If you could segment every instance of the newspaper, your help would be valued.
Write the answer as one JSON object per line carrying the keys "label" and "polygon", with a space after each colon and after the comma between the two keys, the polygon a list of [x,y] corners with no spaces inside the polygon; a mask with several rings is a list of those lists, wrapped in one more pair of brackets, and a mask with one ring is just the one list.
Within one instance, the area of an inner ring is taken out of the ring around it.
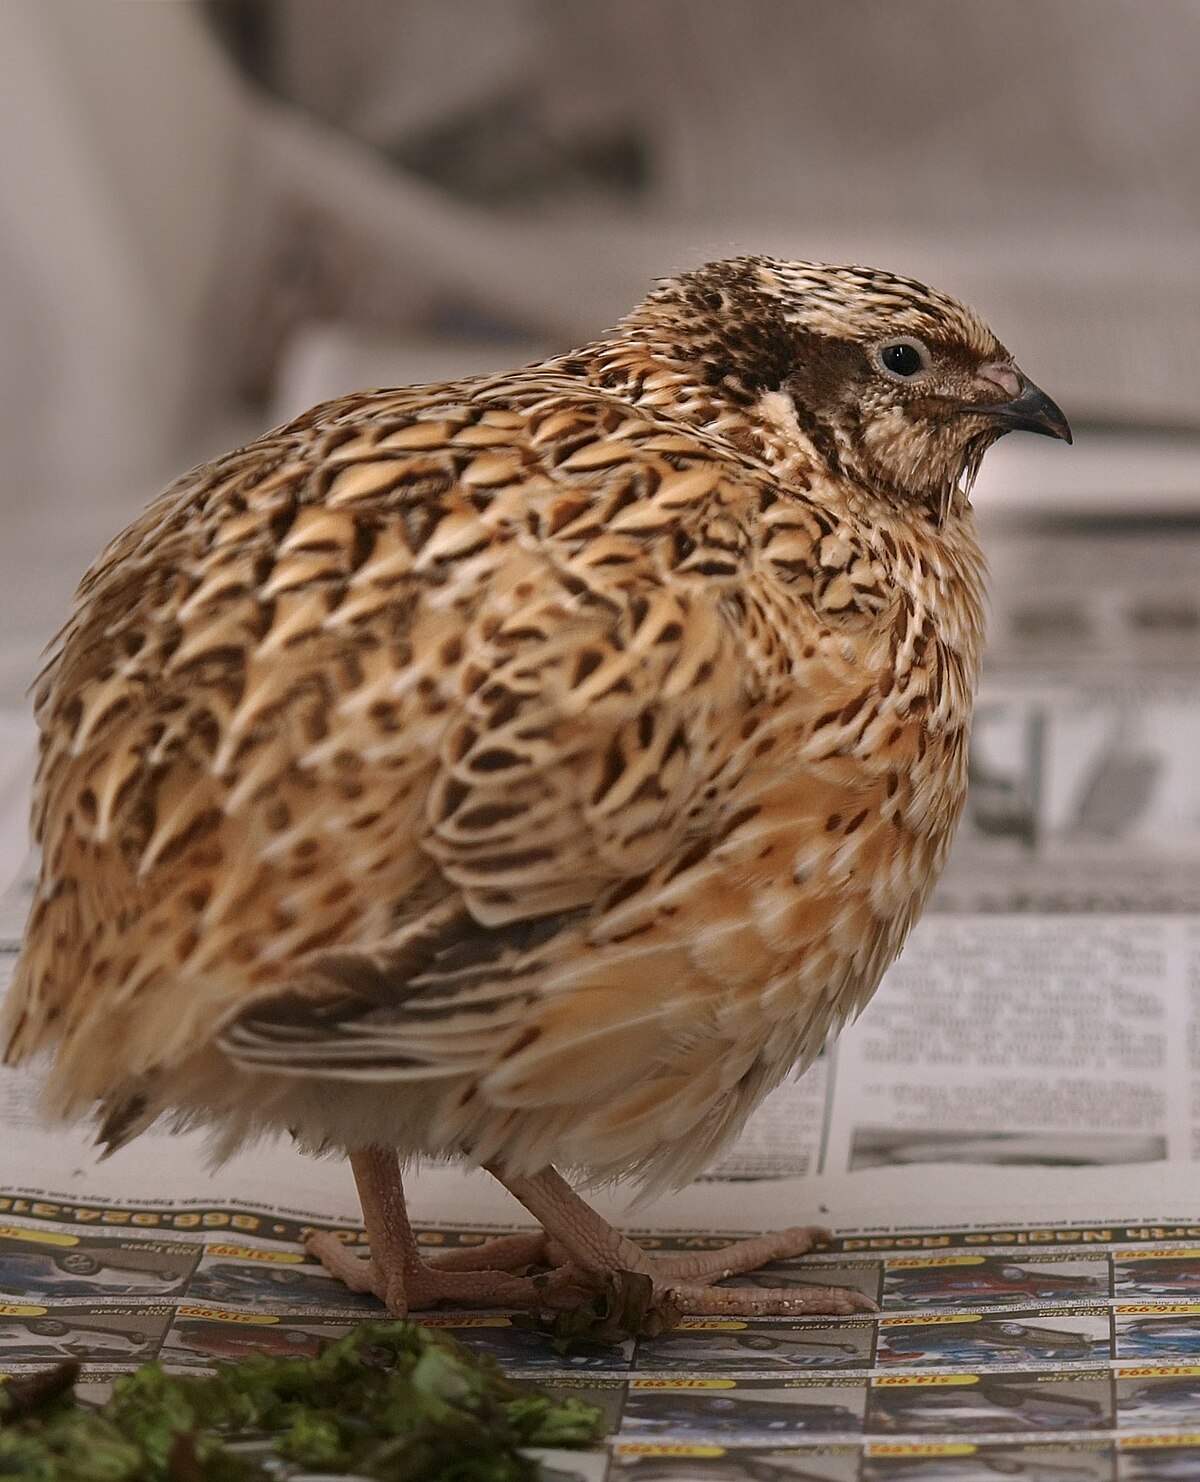
{"label": "newspaper", "polygon": [[[1200,1477],[1200,767],[1200,599],[1194,595],[1197,547],[1174,535],[1124,543],[1117,577],[1102,537],[1041,534],[1000,541],[992,661],[979,703],[967,818],[934,904],[871,1004],[804,1076],[770,1095],[736,1145],[692,1187],[638,1209],[622,1189],[599,1191],[597,1206],[654,1251],[708,1248],[743,1234],[809,1219],[834,1229],[829,1247],[738,1282],[850,1285],[880,1307],[849,1319],[691,1319],[661,1338],[558,1353],[547,1337],[501,1313],[440,1312],[425,1317],[529,1379],[594,1400],[610,1423],[607,1447],[545,1458],[556,1482],[909,1479]],[[212,1173],[197,1138],[154,1129],[102,1164],[80,1129],[45,1129],[36,1113],[37,1074],[8,1072],[0,1080],[0,1371],[19,1373],[71,1355],[84,1359],[84,1395],[101,1395],[113,1376],[150,1357],[187,1372],[250,1352],[305,1355],[379,1308],[325,1275],[300,1246],[306,1230],[331,1229],[355,1246],[365,1239],[345,1163],[304,1159],[284,1142],[245,1151]],[[476,1242],[529,1221],[487,1175],[433,1165],[409,1177],[410,1207],[430,1249]],[[12,881],[0,898],[0,972],[14,962],[31,878],[22,840],[33,740],[27,718],[0,711],[0,868]]]}

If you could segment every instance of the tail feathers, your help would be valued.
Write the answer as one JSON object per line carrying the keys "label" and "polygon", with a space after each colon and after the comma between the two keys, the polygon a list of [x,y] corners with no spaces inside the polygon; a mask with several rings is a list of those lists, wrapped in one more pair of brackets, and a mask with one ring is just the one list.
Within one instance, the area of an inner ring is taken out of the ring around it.
{"label": "tail feathers", "polygon": [[155,1121],[161,1109],[144,1090],[140,1090],[102,1103],[100,1110],[100,1123],[96,1138],[96,1145],[101,1148],[100,1161],[106,1159],[135,1138]]}
{"label": "tail feathers", "polygon": [[12,1025],[4,1025],[9,1031],[5,1037],[0,1063],[8,1067],[13,1067],[26,1057],[27,1052],[25,1042],[28,1026],[28,1015],[23,1008],[13,1019]]}
{"label": "tail feathers", "polygon": [[333,952],[314,962],[304,983],[256,998],[226,1021],[217,1038],[218,1047],[236,1064],[290,1075],[355,1080],[416,1080],[453,1077],[487,1065],[535,1000],[540,949],[555,936],[578,925],[578,911],[491,928],[476,923],[460,904],[443,905],[407,929],[396,942],[377,949]]}

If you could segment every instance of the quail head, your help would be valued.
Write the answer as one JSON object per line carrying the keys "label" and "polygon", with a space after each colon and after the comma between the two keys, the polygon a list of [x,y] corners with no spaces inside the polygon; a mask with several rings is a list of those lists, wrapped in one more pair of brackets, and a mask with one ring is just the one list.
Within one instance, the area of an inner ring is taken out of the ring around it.
{"label": "quail head", "polygon": [[[970,308],[916,282],[871,269],[736,258],[664,282],[612,333],[573,353],[494,377],[344,396],[183,477],[106,550],[86,576],[36,695],[42,743],[34,810],[42,873],[6,1017],[9,1060],[50,1051],[49,1101],[64,1116],[97,1109],[103,1141],[120,1146],[163,1112],[213,1128],[220,1150],[286,1128],[308,1149],[346,1149],[363,1199],[371,1260],[317,1236],[312,1246],[331,1269],[401,1312],[437,1302],[564,1303],[613,1270],[642,1273],[687,1312],[852,1311],[866,1300],[833,1288],[728,1290],[720,1278],[810,1247],[823,1232],[803,1226],[683,1260],[652,1259],[597,1217],[556,1170],[677,1185],[700,1171],[781,1078],[801,1068],[873,992],[931,892],[961,810],[983,625],[982,564],[968,494],[985,449],[1014,427],[1071,440],[1065,419]],[[405,1215],[400,1166],[418,1154],[462,1159],[499,1177],[545,1230],[423,1263]]]}

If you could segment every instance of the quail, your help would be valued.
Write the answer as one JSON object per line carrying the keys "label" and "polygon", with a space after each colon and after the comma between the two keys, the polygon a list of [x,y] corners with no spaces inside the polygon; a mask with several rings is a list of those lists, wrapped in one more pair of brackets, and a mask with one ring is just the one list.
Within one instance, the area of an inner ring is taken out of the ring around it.
{"label": "quail", "polygon": [[[970,719],[983,635],[983,568],[968,494],[986,448],[1011,428],[1071,440],[1067,420],[970,308],[921,284],[880,270],[741,257],[667,279],[611,333],[577,351],[501,375],[350,395],[320,406],[179,480],[103,552],[86,576],[35,692],[41,743],[33,812],[41,875],[4,1022],[9,1063],[49,1052],[48,1104],[64,1117],[95,1113],[104,1145],[120,1147],[163,1113],[211,1129],[216,1155],[285,1128],[309,1151],[346,1150],[362,1197],[370,1260],[323,1236],[311,1245],[330,1270],[400,1313],[441,1302],[514,1306],[568,1298],[614,1272],[637,1272],[687,1313],[849,1312],[869,1303],[839,1288],[726,1288],[721,1278],[809,1250],[824,1232],[801,1226],[702,1255],[653,1259],[594,1213],[563,1175],[679,1186],[698,1173],[782,1078],[801,1069],[874,992],[938,879],[964,799]],[[460,1159],[494,1173],[543,1228],[424,1261],[408,1222],[400,1175],[416,1157]]]}

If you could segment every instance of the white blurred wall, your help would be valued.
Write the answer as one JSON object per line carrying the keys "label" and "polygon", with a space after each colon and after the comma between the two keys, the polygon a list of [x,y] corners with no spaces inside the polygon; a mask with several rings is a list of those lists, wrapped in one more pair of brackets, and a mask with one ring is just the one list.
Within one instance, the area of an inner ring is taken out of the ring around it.
{"label": "white blurred wall", "polygon": [[111,486],[156,475],[177,449],[195,396],[205,394],[206,317],[226,239],[248,114],[242,85],[211,47],[196,44],[195,16],[183,5],[84,4],[77,0],[18,1],[0,6],[0,431],[5,450],[0,477],[0,508],[8,515],[71,491],[70,507],[105,499]]}
{"label": "white blurred wall", "polygon": [[[52,526],[86,545],[186,462],[267,416],[283,389],[317,385],[305,366],[352,379],[388,362],[415,376],[431,336],[446,331],[554,345],[588,336],[631,306],[651,278],[715,255],[745,251],[881,262],[969,296],[1076,417],[1141,424],[1200,425],[1200,273],[1200,9],[1190,0],[1008,0],[1002,5],[931,0],[446,0],[256,0],[267,46],[260,90],[241,77],[192,0],[5,0],[0,15],[0,513],[33,549]],[[647,179],[637,191],[576,188],[488,204],[396,164],[438,129],[478,142],[511,115],[514,145],[551,159],[608,136],[642,141]]]}

